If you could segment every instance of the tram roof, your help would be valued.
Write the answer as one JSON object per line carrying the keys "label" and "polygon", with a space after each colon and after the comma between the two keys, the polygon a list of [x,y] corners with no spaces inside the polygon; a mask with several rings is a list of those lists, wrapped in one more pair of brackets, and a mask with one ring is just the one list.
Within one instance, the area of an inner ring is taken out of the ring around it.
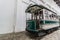
{"label": "tram roof", "polygon": [[56,13],[51,10],[47,8],[42,5],[31,5],[33,6],[29,6],[26,10],[25,12],[30,13],[34,13],[39,10],[44,9],[46,9],[56,14]]}

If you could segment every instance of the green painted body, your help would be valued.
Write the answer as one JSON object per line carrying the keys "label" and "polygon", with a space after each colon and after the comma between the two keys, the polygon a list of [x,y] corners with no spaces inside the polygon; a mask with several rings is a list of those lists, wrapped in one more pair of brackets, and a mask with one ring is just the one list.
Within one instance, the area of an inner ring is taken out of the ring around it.
{"label": "green painted body", "polygon": [[35,31],[37,32],[36,27],[36,21],[34,20],[28,20],[27,23],[28,27],[27,25],[27,30],[32,31],[36,32]]}
{"label": "green painted body", "polygon": [[[37,32],[39,31],[37,30],[36,29],[36,20],[27,20],[27,23],[28,25],[26,29],[30,31]],[[55,21],[44,20],[43,20],[39,22],[43,25],[46,24],[48,24],[58,23],[60,22]],[[45,23],[43,22],[45,21]]]}
{"label": "green painted body", "polygon": [[[49,24],[58,23],[58,21],[54,21],[46,20],[41,20],[40,23],[42,24]],[[44,23],[44,22],[45,22],[46,23]]]}

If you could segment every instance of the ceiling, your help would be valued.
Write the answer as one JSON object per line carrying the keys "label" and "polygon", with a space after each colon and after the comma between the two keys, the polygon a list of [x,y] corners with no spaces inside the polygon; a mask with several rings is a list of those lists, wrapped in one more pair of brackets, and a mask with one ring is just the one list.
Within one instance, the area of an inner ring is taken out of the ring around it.
{"label": "ceiling", "polygon": [[59,7],[60,5],[60,0],[54,0]]}

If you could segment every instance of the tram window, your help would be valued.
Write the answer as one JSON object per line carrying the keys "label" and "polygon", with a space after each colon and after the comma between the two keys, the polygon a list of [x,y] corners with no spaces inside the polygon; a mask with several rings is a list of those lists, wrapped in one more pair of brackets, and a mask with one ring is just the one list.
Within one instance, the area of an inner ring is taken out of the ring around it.
{"label": "tram window", "polygon": [[49,16],[51,20],[51,15],[49,15]]}
{"label": "tram window", "polygon": [[40,11],[40,18],[43,19],[43,11]]}
{"label": "tram window", "polygon": [[27,20],[31,20],[31,14],[27,13]]}
{"label": "tram window", "polygon": [[49,15],[47,10],[45,10],[45,18],[49,19],[48,18]]}

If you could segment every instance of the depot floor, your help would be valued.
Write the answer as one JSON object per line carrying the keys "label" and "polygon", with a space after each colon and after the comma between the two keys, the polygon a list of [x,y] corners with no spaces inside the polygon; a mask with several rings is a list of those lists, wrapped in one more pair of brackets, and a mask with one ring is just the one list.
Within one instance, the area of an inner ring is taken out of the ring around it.
{"label": "depot floor", "polygon": [[58,30],[54,32],[43,37],[33,37],[33,35],[28,35],[28,33],[26,31],[18,33],[12,34],[6,34],[2,36],[0,36],[0,40],[60,40],[60,30]]}

